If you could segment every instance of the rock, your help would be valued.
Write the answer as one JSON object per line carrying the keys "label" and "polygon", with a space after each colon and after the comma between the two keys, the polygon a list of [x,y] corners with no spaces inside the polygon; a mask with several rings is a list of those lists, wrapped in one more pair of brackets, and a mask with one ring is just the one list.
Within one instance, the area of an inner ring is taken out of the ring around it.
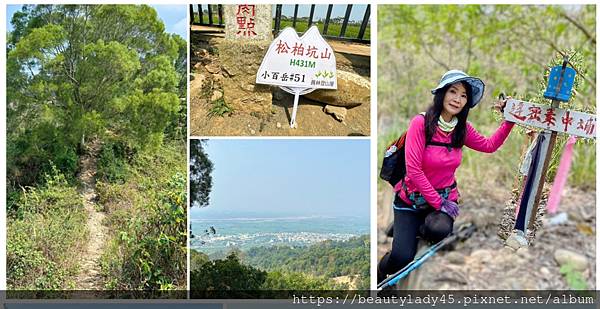
{"label": "rock", "polygon": [[262,59],[268,48],[270,41],[266,42],[242,42],[225,40],[219,44],[219,60],[222,67],[226,74],[224,74],[223,87],[223,96],[226,103],[234,110],[238,113],[246,114],[257,113],[263,116],[267,116],[271,113],[272,99],[271,87],[267,85],[261,85],[255,84],[256,75],[259,65],[256,64],[256,59]]}
{"label": "rock", "polygon": [[211,97],[211,102],[217,101],[218,100],[222,98],[223,96],[222,92],[218,90],[214,90],[213,95]]}
{"label": "rock", "polygon": [[488,226],[497,224],[498,217],[492,212],[491,212],[472,211],[474,212],[471,212],[472,222],[479,228],[484,228]]}
{"label": "rock", "polygon": [[454,251],[452,251],[445,255],[445,259],[452,264],[461,265],[465,263],[465,259],[464,255]]}
{"label": "rock", "polygon": [[281,128],[282,126],[283,125],[279,122],[277,122],[276,125],[277,128]]}
{"label": "rock", "polygon": [[243,90],[250,92],[254,91],[255,85],[253,84],[249,84],[249,83],[247,84],[242,84],[241,87]]}
{"label": "rock", "polygon": [[552,217],[545,220],[545,225],[550,226],[567,224],[568,222],[568,216],[566,212],[562,212]]}
{"label": "rock", "polygon": [[528,243],[522,231],[516,230],[508,237],[508,238],[505,243],[505,245],[515,250],[517,250],[520,248],[529,246],[528,245]]}
{"label": "rock", "polygon": [[205,76],[201,74],[194,74],[194,79],[190,81],[190,96],[193,97],[200,94],[200,93],[205,81]]}
{"label": "rock", "polygon": [[223,75],[221,74],[214,74],[213,77],[214,82],[219,84],[223,84],[222,83],[224,79]]}
{"label": "rock", "polygon": [[493,255],[492,254],[489,250],[484,249],[480,249],[471,253],[470,258],[481,263],[485,263],[489,262],[492,258]]}
{"label": "rock", "polygon": [[343,107],[334,106],[326,105],[324,109],[325,113],[330,114],[332,114],[337,121],[343,122],[347,112],[347,109]]}
{"label": "rock", "polygon": [[208,72],[212,74],[215,74],[220,73],[221,69],[219,65],[214,62],[212,62],[205,66],[205,67]]}
{"label": "rock", "polygon": [[226,65],[222,65],[222,68],[224,77],[231,77],[235,76],[235,74],[231,72],[233,71],[232,69],[227,67]]}
{"label": "rock", "polygon": [[254,129],[251,129],[250,132],[253,136],[256,132]]}
{"label": "rock", "polygon": [[528,247],[522,247],[518,249],[517,248],[516,254],[521,258],[526,259],[530,257],[530,251]]}
{"label": "rock", "polygon": [[350,108],[363,104],[370,104],[370,81],[359,75],[353,73],[337,70],[337,90],[329,89],[318,89],[303,96],[309,99],[331,105]]}
{"label": "rock", "polygon": [[203,48],[197,48],[194,52],[194,54],[196,57],[203,58],[207,57],[209,54],[207,50]]}
{"label": "rock", "polygon": [[557,249],[554,254],[554,258],[559,265],[563,266],[567,264],[571,264],[574,270],[583,271],[587,269],[588,265],[588,261],[586,257],[582,255],[575,252],[563,249]]}

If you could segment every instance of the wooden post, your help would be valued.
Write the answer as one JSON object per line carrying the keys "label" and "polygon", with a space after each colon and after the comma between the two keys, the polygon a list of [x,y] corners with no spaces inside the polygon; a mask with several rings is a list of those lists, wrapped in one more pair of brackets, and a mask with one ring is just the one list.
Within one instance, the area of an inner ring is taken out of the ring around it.
{"label": "wooden post", "polygon": [[[539,202],[541,198],[545,181],[547,171],[552,155],[556,141],[557,135],[557,131],[552,131],[550,137],[549,142],[544,144],[546,148],[542,150],[543,157],[544,163],[541,172],[535,176],[539,176],[536,193],[534,199],[527,203],[527,215],[526,220],[528,219],[527,229],[532,229],[537,217],[537,213],[539,206]],[[562,84],[565,70],[566,66],[568,62],[568,58],[565,58],[563,62],[561,76],[557,86],[556,92],[558,93]],[[557,100],[552,100],[551,107],[554,108],[558,108],[560,102]]]}

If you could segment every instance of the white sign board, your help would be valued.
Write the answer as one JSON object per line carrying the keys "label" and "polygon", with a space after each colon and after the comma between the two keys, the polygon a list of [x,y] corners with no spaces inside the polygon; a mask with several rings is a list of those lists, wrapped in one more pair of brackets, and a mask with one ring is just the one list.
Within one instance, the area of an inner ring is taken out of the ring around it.
{"label": "white sign board", "polygon": [[271,44],[265,56],[257,73],[256,79],[256,83],[274,85],[295,88],[308,88],[315,89],[319,88],[328,89],[337,89],[336,61],[334,53],[330,45],[324,40],[316,26],[312,26],[302,37],[298,37],[298,35],[294,29],[289,27],[284,29],[279,35]]}
{"label": "white sign board", "polygon": [[596,124],[596,116],[594,115],[557,108],[552,108],[548,106],[512,99],[507,101],[506,107],[504,109],[504,116],[506,120],[517,123],[528,125],[562,133],[588,138],[595,138]]}

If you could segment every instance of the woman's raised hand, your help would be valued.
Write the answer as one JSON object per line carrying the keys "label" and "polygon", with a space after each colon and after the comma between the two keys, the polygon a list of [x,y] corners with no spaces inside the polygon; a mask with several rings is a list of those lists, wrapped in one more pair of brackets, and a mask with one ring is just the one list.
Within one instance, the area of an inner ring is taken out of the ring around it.
{"label": "woman's raised hand", "polygon": [[502,93],[500,97],[494,104],[492,108],[493,109],[501,113],[505,112],[504,111],[504,107],[505,107],[508,100],[512,99],[512,97],[510,96],[504,97],[504,95]]}

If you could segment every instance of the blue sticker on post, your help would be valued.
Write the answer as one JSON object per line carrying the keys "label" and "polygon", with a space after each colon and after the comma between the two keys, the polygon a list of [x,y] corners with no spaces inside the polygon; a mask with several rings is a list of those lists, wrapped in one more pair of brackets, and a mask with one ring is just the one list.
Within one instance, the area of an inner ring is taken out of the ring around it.
{"label": "blue sticker on post", "polygon": [[544,93],[544,97],[548,99],[561,101],[565,102],[569,101],[571,94],[571,90],[573,86],[576,72],[573,68],[569,67],[565,67],[564,74],[562,78],[562,82],[559,86],[561,79],[562,66],[556,66],[551,69],[550,75],[548,81],[548,87]]}

